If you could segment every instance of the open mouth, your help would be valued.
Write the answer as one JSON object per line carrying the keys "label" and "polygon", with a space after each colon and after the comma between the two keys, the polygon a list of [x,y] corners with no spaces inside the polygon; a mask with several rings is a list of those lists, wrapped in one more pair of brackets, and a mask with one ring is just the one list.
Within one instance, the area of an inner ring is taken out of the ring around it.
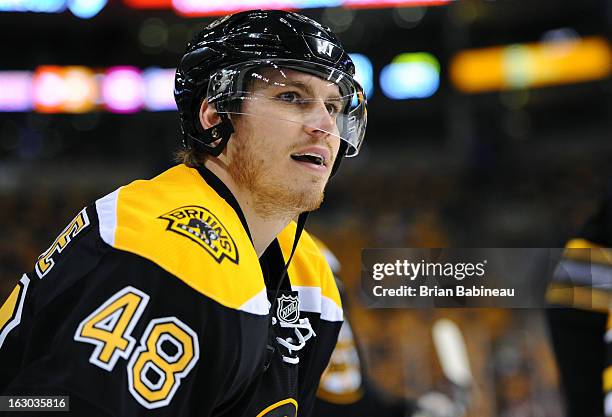
{"label": "open mouth", "polygon": [[304,162],[313,164],[319,166],[325,165],[325,159],[320,155],[312,153],[303,153],[299,154],[292,154],[291,157],[293,159],[300,162]]}

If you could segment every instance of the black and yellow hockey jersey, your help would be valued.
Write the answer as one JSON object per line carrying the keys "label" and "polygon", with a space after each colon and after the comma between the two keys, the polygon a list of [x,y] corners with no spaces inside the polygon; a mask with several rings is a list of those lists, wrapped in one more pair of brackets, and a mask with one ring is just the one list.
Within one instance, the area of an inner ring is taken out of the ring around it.
{"label": "black and yellow hockey jersey", "polygon": [[132,182],[82,210],[37,261],[33,272],[25,273],[0,310],[0,392],[4,395],[69,394],[71,410],[77,415],[108,416],[309,416],[318,382],[333,350],[342,321],[340,297],[330,269],[312,239],[304,232],[299,242],[280,291],[275,292],[283,267],[291,252],[296,229],[295,222],[282,231],[260,259],[256,256],[243,214],[231,193],[211,172],[177,165],[152,180]]}

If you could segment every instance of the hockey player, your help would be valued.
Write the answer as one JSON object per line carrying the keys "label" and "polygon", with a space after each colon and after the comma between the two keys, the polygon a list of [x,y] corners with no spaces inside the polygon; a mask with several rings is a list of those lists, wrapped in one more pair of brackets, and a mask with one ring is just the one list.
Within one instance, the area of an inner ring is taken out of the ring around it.
{"label": "hockey player", "polygon": [[564,257],[557,269],[548,290],[547,297],[550,302],[560,308],[552,308],[547,310],[553,344],[560,372],[563,391],[565,395],[568,417],[612,417],[612,249],[612,187],[601,203],[599,208],[576,237],[567,241]]}
{"label": "hockey player", "polygon": [[[362,351],[357,342],[350,323],[350,316],[346,315],[341,328],[339,338],[328,365],[320,381],[313,413],[317,417],[332,417],[340,415],[347,417],[462,417],[465,413],[465,404],[454,402],[443,393],[432,391],[417,399],[402,398],[383,391],[369,376]],[[339,261],[327,246],[315,236],[311,236],[323,254],[336,278],[343,304],[346,304],[346,293],[343,289],[343,285],[339,277],[341,265]]]}
{"label": "hockey player", "polygon": [[217,20],[201,31],[189,44],[176,72],[175,91],[183,135],[182,163],[152,179],[128,184],[83,209],[38,259],[33,271],[24,275],[0,310],[0,394],[5,395],[67,395],[74,415],[101,416],[297,416],[310,416],[319,379],[333,350],[342,321],[341,303],[333,275],[312,239],[303,230],[306,214],[319,207],[328,178],[334,173],[343,157],[357,155],[366,128],[366,103],[362,89],[353,78],[354,65],[331,30],[300,14],[277,11],[248,11]]}
{"label": "hockey player", "polygon": [[[334,350],[330,361],[320,381],[314,410],[317,417],[327,417],[336,416],[341,414],[347,417],[377,416],[382,417],[411,417],[416,414],[417,408],[414,402],[386,394],[370,379],[363,361],[363,355],[356,341],[349,320],[345,315],[337,344]],[[340,262],[327,246],[320,239],[311,236],[322,252],[336,278],[342,299],[345,305],[345,294],[342,283],[338,277],[340,272]]]}

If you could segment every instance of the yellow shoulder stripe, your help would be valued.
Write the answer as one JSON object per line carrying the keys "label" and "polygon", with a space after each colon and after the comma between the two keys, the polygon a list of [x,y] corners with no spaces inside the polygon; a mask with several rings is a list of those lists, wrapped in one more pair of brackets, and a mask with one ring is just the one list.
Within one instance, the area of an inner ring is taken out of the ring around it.
{"label": "yellow shoulder stripe", "polygon": [[[292,287],[300,293],[301,308],[307,311],[319,312],[322,319],[330,321],[342,321],[342,306],[338,289],[334,277],[328,264],[319,248],[308,233],[304,230],[288,270]],[[281,233],[278,238],[285,260],[290,256],[297,226],[295,222],[291,222]]]}
{"label": "yellow shoulder stripe", "polygon": [[576,286],[572,284],[557,283],[553,282],[548,287],[546,294],[546,299],[548,303],[562,305],[576,308],[603,312],[607,312],[612,302],[612,293],[604,290],[598,290],[593,288]]}
{"label": "yellow shoulder stripe", "polygon": [[150,260],[197,291],[227,307],[244,310],[256,314],[268,314],[264,283],[258,259],[246,232],[233,208],[206,183],[195,169],[180,165],[168,170],[152,180],[140,180],[123,187],[96,202],[100,225],[100,233],[105,242],[118,249],[133,253]]}
{"label": "yellow shoulder stripe", "polygon": [[[612,266],[612,249],[603,247],[588,240],[579,238],[569,240],[566,245],[566,250],[563,256],[566,258],[580,261],[591,262]],[[579,249],[590,249],[589,251],[583,250],[576,250]]]}

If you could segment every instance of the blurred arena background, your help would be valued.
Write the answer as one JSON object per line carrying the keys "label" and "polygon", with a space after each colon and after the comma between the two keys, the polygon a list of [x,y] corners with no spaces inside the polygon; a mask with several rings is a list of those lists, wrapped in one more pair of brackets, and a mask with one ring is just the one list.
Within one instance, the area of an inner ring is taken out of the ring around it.
{"label": "blurred arena background", "polygon": [[0,79],[0,290],[3,297],[80,208],[132,179],[152,177],[172,164],[172,152],[178,148],[178,118],[172,98],[173,69],[193,32],[233,7],[278,8],[286,4],[334,28],[356,60],[360,80],[369,93],[369,124],[365,145],[358,159],[344,161],[340,175],[330,185],[323,208],[309,220],[309,228],[335,252],[341,263],[355,331],[364,348],[371,374],[381,386],[398,395],[415,396],[432,389],[446,390],[430,337],[430,325],[438,316],[455,319],[465,335],[476,383],[469,416],[562,416],[557,372],[541,312],[521,310],[367,310],[359,300],[360,250],[367,247],[561,247],[592,212],[612,176],[611,83],[612,55],[609,40],[612,29],[612,2],[601,0],[474,1],[312,0],[279,1],[109,0],[0,0],[0,31],[3,40]]}

